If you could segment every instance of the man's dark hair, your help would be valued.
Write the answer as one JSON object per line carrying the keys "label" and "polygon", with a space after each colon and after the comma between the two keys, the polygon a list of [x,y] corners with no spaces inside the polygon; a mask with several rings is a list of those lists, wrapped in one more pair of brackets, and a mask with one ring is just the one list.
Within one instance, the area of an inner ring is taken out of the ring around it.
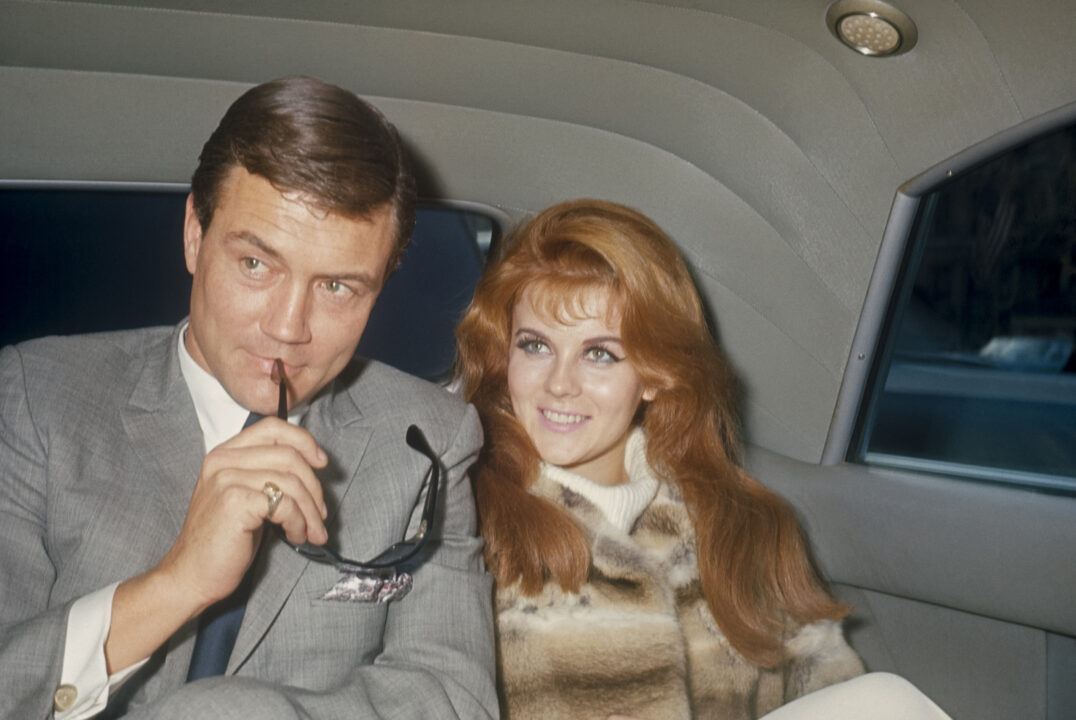
{"label": "man's dark hair", "polygon": [[250,88],[231,105],[204,146],[191,182],[194,210],[204,231],[210,225],[223,181],[237,165],[268,180],[277,190],[303,193],[317,208],[347,217],[368,219],[374,212],[388,205],[393,209],[397,244],[387,269],[394,270],[413,230],[415,215],[415,184],[396,129],[378,110],[349,91],[314,78],[288,76]]}

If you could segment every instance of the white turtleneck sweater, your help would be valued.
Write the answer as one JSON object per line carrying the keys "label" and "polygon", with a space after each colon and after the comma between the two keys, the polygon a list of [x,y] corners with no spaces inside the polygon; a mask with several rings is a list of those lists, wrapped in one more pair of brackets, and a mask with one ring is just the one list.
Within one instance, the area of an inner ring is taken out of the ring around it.
{"label": "white turtleneck sweater", "polygon": [[629,437],[625,452],[625,469],[629,478],[627,483],[610,486],[599,484],[571,471],[543,462],[540,466],[540,471],[544,476],[565,488],[584,497],[601,511],[609,523],[628,535],[639,516],[655,497],[659,484],[646,459],[646,440],[641,428],[635,428]]}

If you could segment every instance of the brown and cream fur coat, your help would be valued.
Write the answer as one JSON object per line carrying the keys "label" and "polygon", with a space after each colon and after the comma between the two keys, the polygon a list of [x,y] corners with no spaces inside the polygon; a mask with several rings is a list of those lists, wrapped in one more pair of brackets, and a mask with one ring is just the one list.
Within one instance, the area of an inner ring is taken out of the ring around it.
{"label": "brown and cream fur coat", "polygon": [[517,585],[498,588],[496,596],[499,684],[503,716],[509,720],[540,718],[599,719],[618,713],[645,719],[712,718],[743,720],[759,717],[796,697],[863,673],[861,661],[843,639],[839,624],[827,621],[808,625],[786,643],[788,660],[774,670],[763,670],[746,661],[726,640],[713,619],[701,592],[692,524],[675,488],[662,482],[657,493],[627,534],[607,522],[597,506],[543,474],[531,489],[574,516],[591,542],[592,563],[587,581],[577,594],[563,591],[556,582],[549,582],[536,597],[522,596]]}

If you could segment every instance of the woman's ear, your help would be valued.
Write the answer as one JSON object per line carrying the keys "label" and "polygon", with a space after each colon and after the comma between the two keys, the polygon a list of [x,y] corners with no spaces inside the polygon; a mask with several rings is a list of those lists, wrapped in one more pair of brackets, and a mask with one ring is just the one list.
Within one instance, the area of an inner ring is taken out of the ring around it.
{"label": "woman's ear", "polygon": [[676,385],[671,376],[662,372],[648,378],[644,387],[642,395],[642,400],[646,402],[653,402],[660,392],[673,389]]}

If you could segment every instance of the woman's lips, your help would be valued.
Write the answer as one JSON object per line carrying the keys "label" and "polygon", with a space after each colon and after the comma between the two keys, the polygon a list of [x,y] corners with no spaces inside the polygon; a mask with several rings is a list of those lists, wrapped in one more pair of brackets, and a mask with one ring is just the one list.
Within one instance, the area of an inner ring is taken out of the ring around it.
{"label": "woman's lips", "polygon": [[543,424],[550,429],[563,432],[573,430],[579,427],[589,420],[589,416],[575,413],[554,410],[546,408],[539,408],[539,414]]}

